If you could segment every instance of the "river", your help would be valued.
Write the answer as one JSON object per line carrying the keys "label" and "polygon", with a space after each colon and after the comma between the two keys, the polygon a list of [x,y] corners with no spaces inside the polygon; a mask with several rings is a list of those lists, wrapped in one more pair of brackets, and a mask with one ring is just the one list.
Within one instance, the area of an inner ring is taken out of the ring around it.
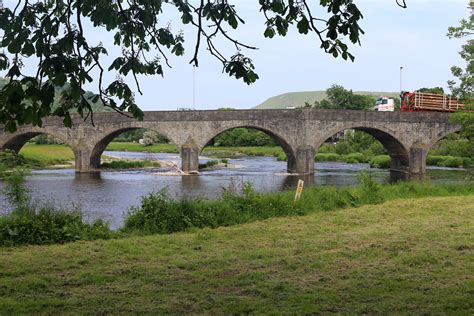
{"label": "river", "polygon": [[[300,177],[286,174],[286,162],[277,161],[275,157],[249,157],[230,158],[228,167],[221,167],[201,172],[200,176],[189,176],[169,175],[170,169],[124,170],[103,171],[99,174],[88,174],[76,175],[73,169],[47,170],[36,170],[26,179],[26,184],[31,193],[32,199],[41,203],[47,202],[67,206],[75,205],[83,211],[88,220],[101,218],[109,222],[110,226],[115,229],[122,225],[124,216],[129,208],[140,203],[140,197],[154,191],[159,191],[166,188],[173,197],[204,197],[215,198],[219,196],[223,188],[233,187],[238,189],[246,182],[251,182],[256,190],[266,192],[283,190],[293,188]],[[368,164],[349,164],[338,162],[321,162],[315,164],[316,175],[305,178],[306,185],[330,185],[343,186],[356,184],[358,171],[369,170]],[[428,167],[427,177],[434,183],[463,183],[466,173],[463,169]],[[125,158],[155,159],[179,163],[179,157],[175,154],[155,154],[135,152],[104,152],[104,155]],[[369,169],[374,178],[381,183],[389,181],[389,171],[380,169]],[[4,195],[0,201],[0,210],[7,210],[9,206]],[[199,161],[203,163],[211,158],[203,156]]]}

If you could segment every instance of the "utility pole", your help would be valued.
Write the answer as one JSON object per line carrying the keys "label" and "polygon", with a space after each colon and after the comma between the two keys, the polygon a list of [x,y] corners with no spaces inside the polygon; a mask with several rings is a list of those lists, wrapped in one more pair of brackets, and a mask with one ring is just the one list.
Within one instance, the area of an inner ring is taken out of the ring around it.
{"label": "utility pole", "polygon": [[402,74],[403,68],[404,67],[400,66],[400,93],[402,93]]}

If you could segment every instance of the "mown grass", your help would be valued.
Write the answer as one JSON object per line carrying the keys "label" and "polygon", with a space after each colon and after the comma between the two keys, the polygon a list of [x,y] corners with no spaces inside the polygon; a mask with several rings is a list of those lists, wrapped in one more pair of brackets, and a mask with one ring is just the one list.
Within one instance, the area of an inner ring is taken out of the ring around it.
{"label": "mown grass", "polygon": [[233,227],[196,230],[192,232],[77,243],[53,246],[39,246],[0,250],[0,310],[6,314],[307,314],[437,314],[470,315],[474,309],[473,293],[474,285],[473,265],[474,253],[474,196],[401,200],[346,210],[315,213],[307,216],[276,218]]}

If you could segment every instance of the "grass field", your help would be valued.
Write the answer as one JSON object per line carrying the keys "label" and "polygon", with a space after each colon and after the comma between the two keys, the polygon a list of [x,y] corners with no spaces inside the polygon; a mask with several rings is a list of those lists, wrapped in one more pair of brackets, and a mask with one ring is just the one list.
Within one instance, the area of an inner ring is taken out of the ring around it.
{"label": "grass field", "polygon": [[141,144],[137,143],[129,142],[111,142],[106,149],[108,151],[133,151],[138,152],[161,153],[177,153],[178,151],[174,144],[156,144],[149,146],[145,146]]}
{"label": "grass field", "polygon": [[54,165],[69,165],[74,166],[74,153],[68,146],[64,145],[45,145],[27,144],[21,149],[20,154],[22,155],[30,161],[31,161],[34,166],[42,167]]}
{"label": "grass field", "polygon": [[[283,154],[281,147],[273,146],[237,147],[217,147],[209,146],[204,149],[203,154],[221,156],[234,156],[239,155],[262,156],[276,156],[279,154]],[[163,153],[177,153],[178,151],[175,145],[171,144],[155,144],[151,146],[144,146],[138,143],[126,142],[111,142],[106,150],[113,151],[132,151],[156,153],[160,152]]]}
{"label": "grass field", "polygon": [[7,314],[31,313],[118,314],[144,313],[149,314],[306,314],[313,313],[370,314],[437,314],[472,315],[474,311],[474,233],[474,195],[461,197],[426,198],[391,201],[384,204],[337,211],[315,213],[307,216],[276,218],[233,227],[197,230],[185,233],[128,238],[106,241],[84,242],[55,246],[41,246],[0,249],[0,312]]}

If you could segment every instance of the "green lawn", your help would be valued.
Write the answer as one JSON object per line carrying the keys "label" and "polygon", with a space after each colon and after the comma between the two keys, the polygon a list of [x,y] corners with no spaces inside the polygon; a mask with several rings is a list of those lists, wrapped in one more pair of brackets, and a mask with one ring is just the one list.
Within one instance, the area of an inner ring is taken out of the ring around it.
{"label": "green lawn", "polygon": [[[217,147],[209,146],[204,149],[203,154],[211,155],[224,156],[246,155],[255,156],[276,156],[283,153],[282,147],[272,146],[244,147]],[[138,143],[128,142],[111,142],[108,146],[106,150],[113,151],[133,151],[140,152],[159,153],[157,152],[166,153],[177,153],[178,151],[174,144],[156,144],[146,147]]]}
{"label": "green lawn", "polygon": [[145,146],[141,144],[137,143],[129,142],[111,142],[106,149],[108,151],[132,151],[137,152],[160,153],[178,153],[178,150],[174,144],[156,144],[149,146]]}
{"label": "green lawn", "polygon": [[29,160],[39,167],[54,165],[70,165],[74,166],[74,153],[68,146],[64,145],[45,145],[27,144],[21,149],[20,154]]}
{"label": "green lawn", "polygon": [[53,314],[63,313],[86,314],[129,314],[134,313],[159,314],[299,314],[320,313],[365,314],[437,314],[472,315],[474,311],[474,195],[461,197],[446,197],[400,200],[352,209],[315,213],[307,216],[276,218],[233,227],[197,230],[186,233],[125,238],[107,241],[84,242],[62,245],[0,249],[0,312],[6,314],[32,313]]}

